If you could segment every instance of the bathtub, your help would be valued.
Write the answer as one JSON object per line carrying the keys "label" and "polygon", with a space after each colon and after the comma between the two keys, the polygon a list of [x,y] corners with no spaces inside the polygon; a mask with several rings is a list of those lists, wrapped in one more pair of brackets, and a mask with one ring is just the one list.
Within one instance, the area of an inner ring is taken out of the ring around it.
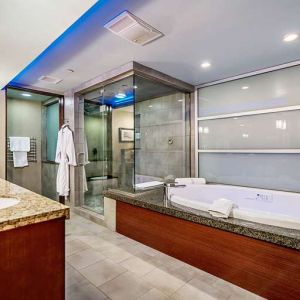
{"label": "bathtub", "polygon": [[186,208],[190,208],[207,212],[210,205],[213,201],[220,198],[224,198],[232,200],[234,204],[230,217],[270,225],[300,230],[300,194],[296,193],[242,187],[225,185],[209,184],[189,184],[184,187],[170,188],[169,193],[169,199],[172,205]]}

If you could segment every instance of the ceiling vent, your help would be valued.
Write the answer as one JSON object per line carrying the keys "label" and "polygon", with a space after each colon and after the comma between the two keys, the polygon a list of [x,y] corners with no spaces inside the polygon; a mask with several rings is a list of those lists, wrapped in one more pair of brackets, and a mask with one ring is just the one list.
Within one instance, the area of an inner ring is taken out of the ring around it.
{"label": "ceiling vent", "polygon": [[103,26],[115,34],[119,36],[136,44],[144,45],[153,41],[163,36],[163,34],[148,24],[127,11],[125,11]]}
{"label": "ceiling vent", "polygon": [[37,80],[53,84],[57,84],[62,81],[62,79],[50,76],[42,76]]}

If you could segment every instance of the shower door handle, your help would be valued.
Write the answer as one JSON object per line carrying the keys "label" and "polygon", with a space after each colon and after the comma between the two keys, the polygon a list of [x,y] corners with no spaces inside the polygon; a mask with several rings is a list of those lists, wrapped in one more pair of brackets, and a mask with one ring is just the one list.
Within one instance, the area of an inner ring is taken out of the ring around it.
{"label": "shower door handle", "polygon": [[[85,157],[85,153],[83,152],[79,152],[77,155],[78,166],[84,166],[85,165],[83,161],[83,160]],[[81,158],[82,156],[82,160]]]}

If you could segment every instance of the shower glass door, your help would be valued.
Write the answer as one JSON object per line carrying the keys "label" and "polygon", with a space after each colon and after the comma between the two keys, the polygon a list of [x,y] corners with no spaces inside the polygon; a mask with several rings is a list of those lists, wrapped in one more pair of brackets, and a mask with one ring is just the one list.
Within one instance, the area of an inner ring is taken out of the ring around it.
{"label": "shower glass door", "polygon": [[107,187],[107,182],[109,177],[110,153],[109,146],[108,125],[110,117],[110,108],[103,104],[102,95],[98,98],[93,100],[84,100],[84,126],[86,149],[87,155],[85,161],[85,174],[86,184],[83,185],[85,190],[84,192],[83,207],[98,213],[103,214],[103,192]]}
{"label": "shower glass door", "polygon": [[134,108],[133,77],[131,76],[96,89],[84,95],[83,103],[84,107],[84,119],[83,123],[86,144],[85,151],[88,155],[85,155],[84,164],[82,172],[83,181],[80,202],[82,207],[100,214],[104,214],[104,197],[103,192],[108,189],[120,188],[125,189],[132,189],[134,177]]}

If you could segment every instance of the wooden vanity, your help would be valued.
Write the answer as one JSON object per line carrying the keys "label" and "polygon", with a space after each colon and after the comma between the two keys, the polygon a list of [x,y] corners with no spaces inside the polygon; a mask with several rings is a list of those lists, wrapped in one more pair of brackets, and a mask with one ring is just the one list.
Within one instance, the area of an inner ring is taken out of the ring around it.
{"label": "wooden vanity", "polygon": [[18,203],[9,207],[0,209],[0,298],[5,300],[26,299],[60,300],[65,298],[65,219],[69,217],[69,208],[61,204],[1,179],[0,180],[0,205],[3,198],[9,199],[10,198],[19,199]]}

